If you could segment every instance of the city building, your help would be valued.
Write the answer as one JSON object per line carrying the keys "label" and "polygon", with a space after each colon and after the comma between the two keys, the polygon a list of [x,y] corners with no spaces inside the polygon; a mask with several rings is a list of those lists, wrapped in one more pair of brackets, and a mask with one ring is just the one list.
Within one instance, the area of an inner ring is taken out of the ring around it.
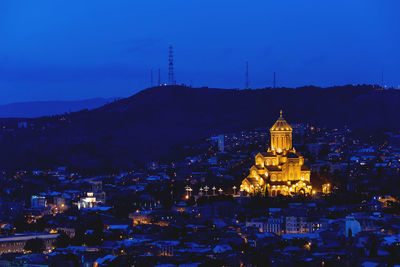
{"label": "city building", "polygon": [[31,207],[34,209],[41,209],[46,207],[47,203],[46,197],[42,196],[33,195],[32,197],[31,195]]}
{"label": "city building", "polygon": [[270,128],[271,141],[271,145],[265,153],[258,153],[255,157],[255,164],[250,169],[250,174],[242,181],[241,190],[245,191],[249,194],[260,194],[265,195],[267,192],[269,196],[304,194],[310,194],[313,192],[310,182],[310,170],[304,164],[304,159],[295,149],[292,144],[292,128],[283,117],[281,110],[280,116],[274,125]]}
{"label": "city building", "polygon": [[266,232],[273,233],[279,235],[284,234],[285,232],[285,218],[281,216],[277,217],[273,217],[257,219],[254,219],[250,221],[246,221],[246,227],[254,227],[258,228],[260,232]]}
{"label": "city building", "polygon": [[222,135],[218,135],[218,149],[220,152],[224,152],[224,135],[220,134]]}
{"label": "city building", "polygon": [[0,255],[4,253],[21,253],[24,251],[24,247],[27,241],[35,238],[42,239],[44,242],[46,252],[47,251],[51,251],[52,249],[53,244],[58,236],[58,234],[52,234],[42,233],[38,234],[36,233],[34,234],[25,234],[10,236],[0,237]]}
{"label": "city building", "polygon": [[92,181],[90,182],[91,186],[91,191],[96,199],[96,201],[103,203],[107,202],[106,201],[106,195],[102,188],[102,181]]}
{"label": "city building", "polygon": [[225,136],[222,134],[220,134],[220,135],[209,138],[212,139],[210,140],[216,143],[218,147],[218,151],[220,152],[224,152],[225,146]]}
{"label": "city building", "polygon": [[307,217],[289,216],[288,215],[285,219],[285,225],[286,233],[293,233],[297,234],[298,233],[307,233],[311,232],[311,228],[312,224],[309,222]]}
{"label": "city building", "polygon": [[330,183],[325,183],[327,184],[323,184],[322,187],[322,193],[325,194],[330,194],[331,192],[331,187]]}
{"label": "city building", "polygon": [[87,192],[86,196],[81,198],[77,204],[78,208],[78,209],[87,208],[95,207],[96,206],[98,202],[94,196],[93,192]]}

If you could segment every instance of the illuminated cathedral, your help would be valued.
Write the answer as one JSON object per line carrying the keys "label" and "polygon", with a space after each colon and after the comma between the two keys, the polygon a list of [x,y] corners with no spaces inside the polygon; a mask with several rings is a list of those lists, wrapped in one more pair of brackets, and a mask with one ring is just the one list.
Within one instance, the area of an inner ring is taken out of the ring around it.
{"label": "illuminated cathedral", "polygon": [[270,129],[271,141],[271,145],[266,152],[258,153],[255,157],[255,164],[250,169],[250,174],[242,181],[241,190],[246,192],[251,195],[258,194],[266,195],[266,191],[269,196],[274,197],[278,195],[292,196],[299,194],[312,194],[313,192],[310,182],[310,170],[304,164],[304,158],[298,153],[292,145],[292,128],[283,117],[281,111],[278,119]]}

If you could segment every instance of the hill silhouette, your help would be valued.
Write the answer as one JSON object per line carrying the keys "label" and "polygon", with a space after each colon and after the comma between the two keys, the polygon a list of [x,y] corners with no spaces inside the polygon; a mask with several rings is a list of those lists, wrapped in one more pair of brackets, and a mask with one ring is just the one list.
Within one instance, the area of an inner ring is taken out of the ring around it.
{"label": "hill silhouette", "polygon": [[[85,110],[64,115],[26,120],[31,126],[26,129],[18,129],[4,132],[0,142],[0,168],[40,168],[63,165],[81,169],[98,169],[129,168],[134,161],[154,159],[168,155],[178,146],[182,146],[216,134],[271,126],[279,115],[279,110],[283,109],[285,118],[291,123],[301,122],[330,127],[342,127],[346,125],[354,128],[367,129],[398,129],[400,125],[400,92],[396,90],[376,90],[374,86],[364,85],[360,86],[345,86],[325,88],[312,87],[247,90],[237,90],[202,88],[192,88],[181,86],[166,86],[149,88],[134,95],[89,111]],[[0,120],[7,129],[16,127],[18,120]]]}
{"label": "hill silhouette", "polygon": [[27,102],[23,102],[0,105],[0,118],[33,118],[43,116],[62,114],[69,112],[74,112],[85,109],[91,109],[99,107],[111,102],[112,102],[112,99],[98,98],[89,99],[72,101],[45,101]]}

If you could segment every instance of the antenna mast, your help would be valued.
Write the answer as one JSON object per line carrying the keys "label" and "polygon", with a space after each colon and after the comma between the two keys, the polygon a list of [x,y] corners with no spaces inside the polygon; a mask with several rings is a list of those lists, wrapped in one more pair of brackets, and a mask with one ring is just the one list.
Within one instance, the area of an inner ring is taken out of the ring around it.
{"label": "antenna mast", "polygon": [[175,85],[174,72],[174,67],[173,52],[173,48],[171,44],[169,47],[169,67],[168,80],[168,84],[171,85]]}

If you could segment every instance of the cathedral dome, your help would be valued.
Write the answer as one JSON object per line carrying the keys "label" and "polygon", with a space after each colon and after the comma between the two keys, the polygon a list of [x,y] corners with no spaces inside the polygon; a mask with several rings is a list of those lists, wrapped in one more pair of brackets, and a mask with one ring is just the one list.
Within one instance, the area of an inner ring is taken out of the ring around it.
{"label": "cathedral dome", "polygon": [[283,117],[282,114],[282,109],[280,112],[280,116],[273,126],[270,129],[270,131],[292,131],[292,128],[286,121]]}

